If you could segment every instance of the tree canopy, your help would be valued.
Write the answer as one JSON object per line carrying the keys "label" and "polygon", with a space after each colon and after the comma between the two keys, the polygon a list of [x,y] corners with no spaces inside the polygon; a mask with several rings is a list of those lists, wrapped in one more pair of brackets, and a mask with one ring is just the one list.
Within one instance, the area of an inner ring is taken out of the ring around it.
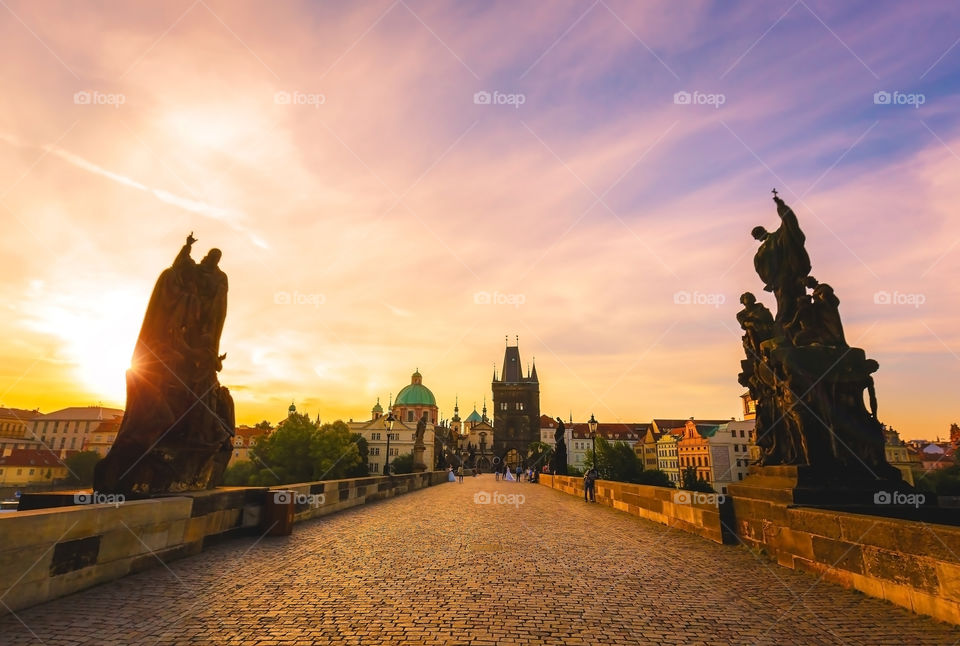
{"label": "tree canopy", "polygon": [[68,470],[66,483],[83,486],[87,486],[93,483],[94,468],[102,457],[95,451],[82,451],[69,456],[63,461]]}
{"label": "tree canopy", "polygon": [[390,470],[392,474],[407,474],[413,472],[413,456],[411,452],[406,454],[398,455],[390,460]]}
{"label": "tree canopy", "polygon": [[696,467],[688,466],[681,471],[681,488],[685,490],[707,493],[716,493],[710,484],[698,476]]}
{"label": "tree canopy", "polygon": [[[294,413],[278,425],[274,432],[256,438],[250,450],[252,467],[241,467],[248,471],[246,484],[254,486],[270,486],[300,482],[346,478],[362,469],[365,476],[367,467],[356,437],[342,421],[319,425],[305,415]],[[245,474],[237,464],[237,473],[231,475],[231,479]]]}

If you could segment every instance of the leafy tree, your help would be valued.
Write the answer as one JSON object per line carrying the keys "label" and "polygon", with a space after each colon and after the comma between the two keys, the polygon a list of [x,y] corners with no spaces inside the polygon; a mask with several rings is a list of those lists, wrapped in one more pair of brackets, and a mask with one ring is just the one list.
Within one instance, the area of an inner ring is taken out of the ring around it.
{"label": "leafy tree", "polygon": [[552,456],[554,452],[554,448],[550,445],[541,441],[534,441],[528,445],[528,452],[527,463],[529,467],[537,471],[541,470],[543,466],[549,464]]}
{"label": "leafy tree", "polygon": [[92,485],[95,465],[100,461],[101,457],[96,451],[82,451],[71,455],[65,459],[64,463],[68,470],[67,476],[64,483],[81,486],[87,486]]}
{"label": "leafy tree", "polygon": [[255,425],[254,428],[261,430],[272,430],[272,425],[267,420],[263,420]]}
{"label": "leafy tree", "polygon": [[575,465],[568,465],[567,472],[567,476],[578,477],[582,477],[586,471]]}
{"label": "leafy tree", "polygon": [[408,453],[391,458],[390,464],[390,470],[392,474],[407,474],[413,472],[413,457],[412,453]]}
{"label": "leafy tree", "polygon": [[249,476],[247,484],[257,486],[269,486],[299,482],[345,478],[362,460],[359,448],[347,426],[341,421],[319,426],[305,415],[294,413],[278,425],[274,433],[256,438],[250,451],[252,462],[260,468]]}
{"label": "leafy tree", "polygon": [[347,474],[347,477],[365,477],[369,475],[369,463],[368,459],[369,453],[369,448],[367,440],[360,433],[353,433],[351,437],[357,447],[360,458],[360,462],[350,469]]}
{"label": "leafy tree", "polygon": [[710,484],[698,476],[696,468],[692,466],[688,466],[681,471],[681,488],[685,490],[707,493],[716,493]]}
{"label": "leafy tree", "polygon": [[941,496],[956,496],[960,495],[960,466],[952,466],[945,468],[932,470],[918,473],[916,471],[914,480],[917,489],[926,493]]}
{"label": "leafy tree", "polygon": [[636,482],[640,484],[664,487],[674,488],[675,486],[666,473],[657,469],[649,469],[641,472]]}
{"label": "leafy tree", "polygon": [[224,474],[224,486],[244,486],[248,484],[252,475],[260,471],[253,462],[248,460],[243,460],[232,463],[226,470]]}
{"label": "leafy tree", "polygon": [[[638,482],[642,468],[642,463],[632,448],[624,442],[620,441],[612,443],[601,437],[596,437],[596,460],[597,470],[601,479],[634,483]],[[589,449],[586,453],[584,465],[585,469],[593,467],[593,450]]]}
{"label": "leafy tree", "polygon": [[353,467],[361,462],[360,450],[348,426],[343,422],[339,420],[319,426],[318,438],[311,455],[315,462],[314,480],[339,479],[346,478]]}

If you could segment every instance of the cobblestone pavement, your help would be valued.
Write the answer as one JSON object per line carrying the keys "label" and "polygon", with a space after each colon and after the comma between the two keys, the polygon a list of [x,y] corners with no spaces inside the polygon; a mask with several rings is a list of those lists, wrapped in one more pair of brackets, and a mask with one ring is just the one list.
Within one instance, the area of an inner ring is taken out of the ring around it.
{"label": "cobblestone pavement", "polygon": [[[717,644],[954,644],[960,641],[960,628],[915,615],[892,604],[771,564],[742,547],[723,546],[534,484],[494,481],[492,474],[441,485],[295,526],[293,537],[231,540],[194,557],[180,560],[0,619],[0,644],[96,645],[127,644],[579,644],[694,643]],[[494,492],[523,495],[522,504],[476,504],[475,495]]]}

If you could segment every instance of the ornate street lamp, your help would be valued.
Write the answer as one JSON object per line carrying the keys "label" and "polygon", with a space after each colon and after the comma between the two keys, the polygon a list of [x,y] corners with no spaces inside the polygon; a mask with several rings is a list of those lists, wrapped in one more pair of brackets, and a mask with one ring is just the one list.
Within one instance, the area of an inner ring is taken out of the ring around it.
{"label": "ornate street lamp", "polygon": [[593,465],[593,469],[597,470],[596,444],[596,436],[598,425],[599,424],[592,413],[589,422],[588,420],[588,425],[592,441]]}
{"label": "ornate street lamp", "polygon": [[384,422],[387,432],[386,459],[383,472],[385,476],[390,476],[390,441],[394,424],[397,419],[393,416],[392,407],[384,420]]}

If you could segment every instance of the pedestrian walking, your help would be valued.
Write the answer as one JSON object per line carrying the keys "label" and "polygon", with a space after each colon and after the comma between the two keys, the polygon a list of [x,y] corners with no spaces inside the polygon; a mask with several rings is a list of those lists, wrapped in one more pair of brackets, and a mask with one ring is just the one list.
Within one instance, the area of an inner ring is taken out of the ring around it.
{"label": "pedestrian walking", "polygon": [[592,468],[584,474],[584,490],[585,502],[596,502],[595,495],[596,479],[597,481],[598,475],[596,469]]}
{"label": "pedestrian walking", "polygon": [[463,467],[464,466],[460,465],[457,470],[457,474],[458,482],[462,484],[463,482]]}

